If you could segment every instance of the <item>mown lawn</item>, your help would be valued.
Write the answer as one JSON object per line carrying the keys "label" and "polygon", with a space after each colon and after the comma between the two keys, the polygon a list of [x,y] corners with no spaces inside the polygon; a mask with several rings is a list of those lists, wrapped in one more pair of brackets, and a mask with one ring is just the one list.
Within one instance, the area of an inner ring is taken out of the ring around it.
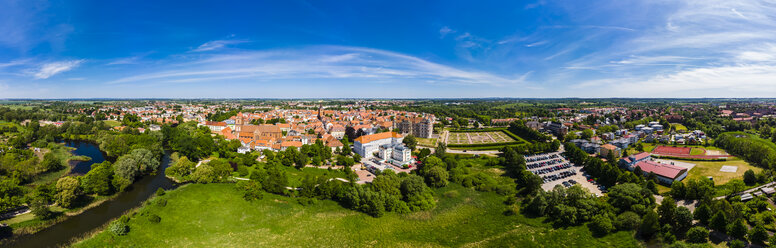
{"label": "mown lawn", "polygon": [[437,140],[436,138],[416,138],[419,146],[430,147],[436,147],[437,143],[436,144]]}
{"label": "mown lawn", "polygon": [[[266,194],[263,200],[246,202],[232,184],[191,184],[170,192],[164,196],[153,200],[132,217],[129,224],[131,230],[127,236],[115,236],[104,230],[90,239],[77,243],[74,247],[316,247],[643,247],[642,243],[634,239],[631,232],[620,232],[601,238],[594,238],[585,226],[554,229],[540,219],[531,219],[518,215],[504,215],[503,197],[493,193],[481,193],[458,186],[450,186],[436,190],[439,205],[433,210],[403,215],[389,213],[380,218],[374,218],[362,213],[346,209],[332,201],[322,201],[310,206],[301,206],[292,198]],[[161,222],[154,224],[146,217],[149,212],[161,216]],[[166,207],[156,203],[161,199],[167,199]]]}
{"label": "mown lawn", "polygon": [[[686,161],[680,160],[678,161],[696,164],[696,165],[688,174],[687,179],[701,178],[705,178],[712,175],[715,185],[721,185],[726,183],[732,179],[742,179],[745,171],[751,169],[757,173],[763,170],[762,169],[751,165],[740,158],[735,157],[725,161]],[[726,165],[739,167],[735,173],[725,172],[720,172],[721,167]]]}
{"label": "mown lawn", "polygon": [[104,120],[103,122],[110,127],[114,127],[122,125],[121,124],[121,122],[114,120]]}

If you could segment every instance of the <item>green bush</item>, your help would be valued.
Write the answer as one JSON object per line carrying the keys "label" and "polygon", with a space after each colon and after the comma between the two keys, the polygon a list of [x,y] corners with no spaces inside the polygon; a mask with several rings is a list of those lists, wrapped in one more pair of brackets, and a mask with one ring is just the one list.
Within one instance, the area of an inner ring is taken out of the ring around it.
{"label": "green bush", "polygon": [[709,231],[705,228],[703,227],[698,226],[691,228],[687,233],[687,238],[688,242],[695,243],[706,243],[709,235]]}
{"label": "green bush", "polygon": [[166,191],[162,188],[158,188],[156,192],[156,196],[161,196],[165,195]]}
{"label": "green bush", "polygon": [[148,218],[150,222],[155,223],[159,223],[161,221],[161,217],[155,214],[150,214]]}
{"label": "green bush", "polygon": [[120,220],[118,220],[113,222],[109,225],[108,229],[111,233],[115,235],[120,236],[126,235],[129,231],[129,226],[124,222]]}

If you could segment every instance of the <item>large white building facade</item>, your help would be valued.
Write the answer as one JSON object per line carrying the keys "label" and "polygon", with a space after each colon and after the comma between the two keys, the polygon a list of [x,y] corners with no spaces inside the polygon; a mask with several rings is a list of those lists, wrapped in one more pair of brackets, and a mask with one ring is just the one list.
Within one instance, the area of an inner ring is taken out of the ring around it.
{"label": "large white building facade", "polygon": [[379,150],[380,146],[385,145],[394,146],[402,144],[403,138],[400,134],[393,132],[385,132],[381,133],[366,135],[356,138],[354,144],[354,151],[358,154],[364,158],[368,158],[373,157],[375,152]]}

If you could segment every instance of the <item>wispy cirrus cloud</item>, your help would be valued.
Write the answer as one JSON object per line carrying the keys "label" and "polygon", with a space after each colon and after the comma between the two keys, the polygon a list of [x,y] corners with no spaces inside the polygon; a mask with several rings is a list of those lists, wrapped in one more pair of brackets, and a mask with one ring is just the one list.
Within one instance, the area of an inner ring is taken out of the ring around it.
{"label": "wispy cirrus cloud", "polygon": [[205,43],[204,43],[196,48],[191,50],[193,52],[202,52],[218,50],[226,47],[230,45],[240,44],[250,42],[247,40],[212,40],[214,41],[209,41]]}
{"label": "wispy cirrus cloud", "polygon": [[72,70],[80,65],[84,60],[69,60],[67,61],[61,61],[42,64],[36,71],[34,71],[33,75],[35,79],[47,79],[57,74]]}
{"label": "wispy cirrus cloud", "polygon": [[516,75],[498,75],[481,71],[457,68],[432,62],[416,57],[384,50],[358,47],[332,46],[313,46],[300,49],[253,51],[243,51],[210,55],[187,61],[174,61],[156,71],[112,80],[107,84],[120,84],[134,82],[186,83],[195,82],[219,82],[219,80],[240,80],[244,81],[283,80],[336,79],[346,81],[375,81],[405,83],[410,82],[432,82],[440,84],[489,85],[497,86],[502,85],[527,84],[528,73]]}

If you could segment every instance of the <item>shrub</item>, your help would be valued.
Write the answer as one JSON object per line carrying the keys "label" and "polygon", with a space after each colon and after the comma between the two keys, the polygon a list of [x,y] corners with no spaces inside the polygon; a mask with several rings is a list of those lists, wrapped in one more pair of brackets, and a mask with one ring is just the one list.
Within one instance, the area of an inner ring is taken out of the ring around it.
{"label": "shrub", "polygon": [[156,196],[161,196],[165,195],[166,191],[162,188],[158,188],[156,192]]}
{"label": "shrub", "polygon": [[455,198],[459,196],[459,192],[455,190],[450,190],[452,191],[448,191],[443,194],[445,197],[450,198]]}
{"label": "shrub", "polygon": [[697,227],[690,228],[688,232],[687,233],[687,238],[688,242],[697,243],[706,243],[709,235],[709,231],[705,228],[704,227],[696,226]]}
{"label": "shrub", "polygon": [[120,220],[118,220],[111,223],[108,228],[110,232],[114,234],[114,235],[121,236],[125,235],[129,232],[129,228],[127,224]]}
{"label": "shrub", "polygon": [[313,205],[313,204],[317,203],[317,199],[313,198],[301,197],[303,198],[298,198],[298,203],[303,206]]}
{"label": "shrub", "polygon": [[151,223],[159,223],[161,221],[161,217],[155,214],[150,214],[148,218]]}
{"label": "shrub", "polygon": [[165,199],[160,199],[157,201],[157,205],[161,207],[165,207],[167,204],[167,200]]}
{"label": "shrub", "polygon": [[615,229],[610,218],[603,215],[597,215],[592,218],[592,222],[588,223],[588,227],[594,235],[600,236],[604,236]]}

